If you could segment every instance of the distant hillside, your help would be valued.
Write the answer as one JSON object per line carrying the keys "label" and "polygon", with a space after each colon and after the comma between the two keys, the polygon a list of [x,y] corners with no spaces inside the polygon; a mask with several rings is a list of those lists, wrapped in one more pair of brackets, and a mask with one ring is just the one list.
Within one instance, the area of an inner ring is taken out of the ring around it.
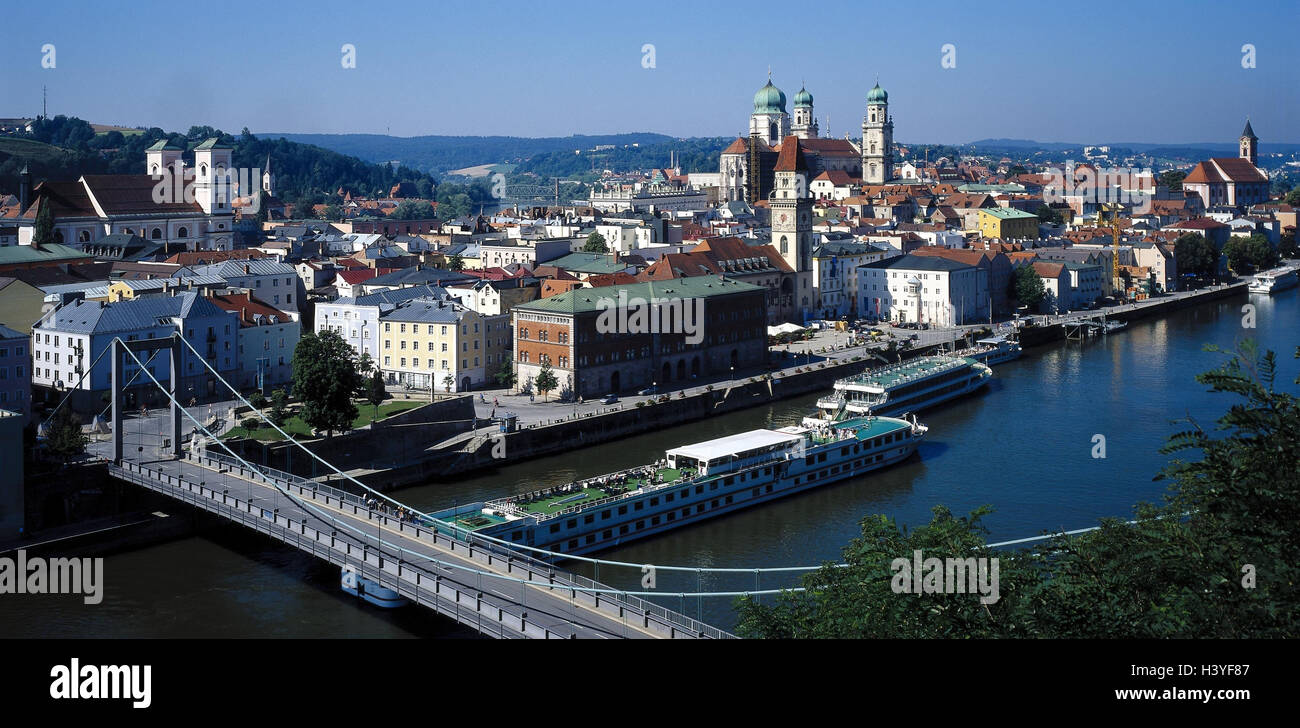
{"label": "distant hillside", "polygon": [[[1108,146],[1115,150],[1125,150],[1134,153],[1166,158],[1203,159],[1213,156],[1236,156],[1237,150],[1236,142],[1215,142],[1176,144],[1121,142],[1107,142],[1100,145]],[[980,139],[961,146],[964,151],[974,147],[976,152],[986,154],[1021,153],[1037,151],[1054,152],[1082,149],[1085,145],[1080,143],[1040,142],[1032,140],[1008,139]],[[1288,143],[1272,143],[1260,141],[1260,154],[1284,153],[1288,154],[1300,151],[1300,144]],[[1098,146],[1095,142],[1087,146]]]}
{"label": "distant hillside", "polygon": [[432,136],[400,137],[370,134],[312,134],[266,133],[259,136],[271,139],[282,138],[291,141],[311,144],[376,163],[399,161],[404,166],[436,174],[480,165],[519,162],[541,154],[564,152],[572,155],[575,150],[589,150],[597,146],[613,145],[617,148],[635,144],[643,146],[673,142],[673,137],[652,133],[534,138],[499,136]]}

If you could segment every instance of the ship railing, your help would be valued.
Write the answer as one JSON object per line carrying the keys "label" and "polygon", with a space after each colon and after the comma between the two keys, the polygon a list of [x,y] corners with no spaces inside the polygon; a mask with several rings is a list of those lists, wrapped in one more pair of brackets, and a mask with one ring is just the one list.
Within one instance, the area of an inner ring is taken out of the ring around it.
{"label": "ship railing", "polygon": [[[625,469],[601,476],[581,480],[554,488],[542,489],[519,495],[506,497],[492,501],[488,505],[500,504],[504,507],[516,507],[525,499],[536,496],[564,495],[566,493],[577,494],[588,487],[601,487],[609,485],[609,481],[625,475],[628,476],[643,477],[638,473],[648,467],[657,472],[657,467],[644,465]],[[566,488],[570,485],[576,486],[571,490],[559,491],[552,493],[557,488]],[[529,511],[528,515],[538,515]]]}

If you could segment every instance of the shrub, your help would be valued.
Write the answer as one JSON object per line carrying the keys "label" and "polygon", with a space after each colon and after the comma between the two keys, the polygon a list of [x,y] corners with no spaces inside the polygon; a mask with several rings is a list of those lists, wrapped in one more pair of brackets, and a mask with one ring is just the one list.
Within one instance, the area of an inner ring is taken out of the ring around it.
{"label": "shrub", "polygon": [[253,417],[243,419],[240,423],[240,426],[246,430],[251,431],[258,429],[261,425],[261,421],[257,418]]}

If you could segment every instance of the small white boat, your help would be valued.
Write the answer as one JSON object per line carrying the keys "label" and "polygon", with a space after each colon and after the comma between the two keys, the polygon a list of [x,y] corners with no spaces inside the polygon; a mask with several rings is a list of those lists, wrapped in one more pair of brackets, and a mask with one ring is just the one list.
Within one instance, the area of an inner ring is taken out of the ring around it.
{"label": "small white boat", "polygon": [[1270,295],[1294,287],[1300,282],[1300,278],[1295,267],[1273,269],[1255,274],[1248,285],[1248,292]]}

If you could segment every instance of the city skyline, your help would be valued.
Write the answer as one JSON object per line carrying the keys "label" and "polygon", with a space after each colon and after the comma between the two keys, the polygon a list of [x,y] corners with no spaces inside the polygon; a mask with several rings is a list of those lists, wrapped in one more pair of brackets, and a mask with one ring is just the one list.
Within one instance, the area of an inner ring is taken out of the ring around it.
{"label": "city skyline", "polygon": [[[685,24],[670,14],[646,16],[592,3],[547,10],[544,19],[522,17],[537,9],[505,2],[494,11],[397,4],[380,24],[338,24],[335,13],[310,14],[315,7],[292,2],[273,17],[258,20],[190,15],[147,2],[139,14],[114,14],[94,24],[74,23],[70,4],[17,7],[0,55],[9,71],[2,82],[6,117],[39,114],[43,87],[49,87],[51,115],[66,114],[97,123],[181,130],[207,124],[229,132],[359,134],[544,137],[649,132],[679,137],[735,136],[744,133],[752,96],[769,78],[791,99],[802,85],[814,95],[823,137],[858,136],[867,91],[876,80],[889,91],[899,142],[961,144],[990,137],[1053,143],[1224,143],[1233,140],[1248,116],[1265,143],[1300,143],[1300,105],[1287,72],[1298,58],[1277,22],[1241,30],[1238,12],[1202,3],[1186,13],[1105,3],[1089,19],[1123,9],[1125,28],[1151,28],[1150,37],[1111,37],[1098,20],[1080,26],[1074,8],[1023,5],[1025,12],[975,13],[955,5],[937,8],[932,16],[950,21],[950,30],[901,8],[832,4],[804,23],[782,24],[780,5],[760,3],[737,8],[695,7]],[[1295,15],[1293,7],[1267,2],[1256,13],[1261,18]],[[842,41],[822,31],[845,14],[862,21],[835,24],[848,30]],[[111,37],[112,65],[95,60]],[[1045,51],[1062,58],[1059,63],[1042,60]]]}

